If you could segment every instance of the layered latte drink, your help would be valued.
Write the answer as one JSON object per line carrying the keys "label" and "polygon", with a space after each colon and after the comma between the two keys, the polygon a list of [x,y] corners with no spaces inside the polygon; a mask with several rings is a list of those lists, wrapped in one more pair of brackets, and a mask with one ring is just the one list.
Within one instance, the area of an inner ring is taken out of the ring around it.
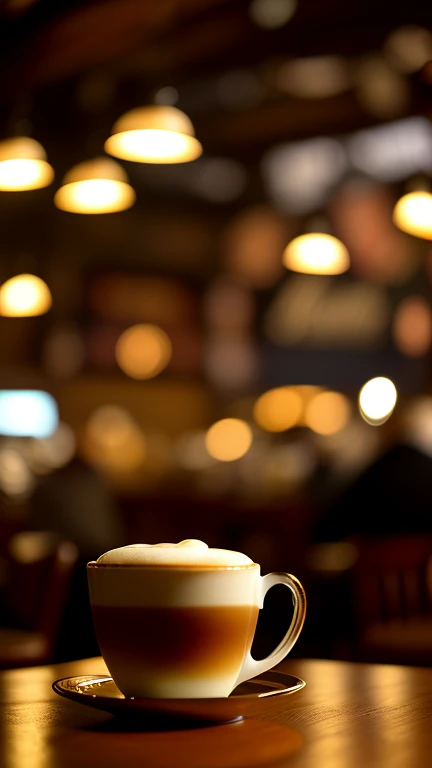
{"label": "layered latte drink", "polygon": [[[108,552],[87,566],[91,602],[96,632],[103,657],[114,680],[125,696],[153,698],[207,698],[227,696],[240,681],[258,673],[250,653],[258,615],[265,592],[259,566],[244,554],[227,550],[211,549],[201,541],[186,540],[177,544],[133,545]],[[266,668],[273,666],[279,659],[266,660]],[[271,574],[279,577],[287,574]]]}

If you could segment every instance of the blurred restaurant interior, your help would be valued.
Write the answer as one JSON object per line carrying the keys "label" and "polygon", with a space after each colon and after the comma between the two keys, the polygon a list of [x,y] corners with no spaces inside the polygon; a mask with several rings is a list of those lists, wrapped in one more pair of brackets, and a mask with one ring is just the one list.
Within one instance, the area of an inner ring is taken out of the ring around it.
{"label": "blurred restaurant interior", "polygon": [[[295,655],[432,665],[432,7],[425,2],[389,3],[384,0],[82,0],[2,0],[0,12],[0,668],[97,655],[87,596],[85,563],[117,545],[198,538],[214,546],[244,551],[267,571],[288,570],[304,581],[310,609]],[[286,627],[277,587],[268,599],[255,654],[265,654]]]}

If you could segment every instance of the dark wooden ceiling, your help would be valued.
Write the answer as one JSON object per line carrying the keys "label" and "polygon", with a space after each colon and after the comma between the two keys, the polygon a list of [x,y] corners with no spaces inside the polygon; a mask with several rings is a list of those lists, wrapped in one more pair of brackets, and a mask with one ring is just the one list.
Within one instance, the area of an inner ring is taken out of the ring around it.
{"label": "dark wooden ceiling", "polygon": [[[70,102],[70,86],[90,76],[108,79],[113,94],[104,111],[108,122],[124,109],[149,100],[156,89],[167,84],[194,91],[195,98],[189,110],[208,150],[235,154],[260,151],[271,142],[321,133],[345,131],[373,122],[350,92],[322,101],[302,101],[288,96],[263,99],[261,103],[243,111],[226,110],[215,104],[199,109],[199,91],[208,93],[213,78],[233,68],[251,68],[260,70],[279,57],[339,54],[352,58],[379,49],[389,31],[402,24],[432,25],[432,5],[421,0],[389,3],[385,0],[300,0],[294,18],[282,29],[268,31],[255,26],[248,15],[249,2],[241,0],[100,0],[96,2],[41,0],[26,3],[9,0],[1,5],[0,47],[2,60],[0,98],[1,118],[4,133],[10,130],[10,121],[20,117],[21,103],[46,98],[63,110],[62,97]],[[425,112],[425,94],[421,84],[414,82],[410,112]],[[69,119],[72,106],[65,104]]]}
{"label": "dark wooden ceiling", "polygon": [[[391,3],[387,0],[299,0],[295,16],[283,29],[268,31],[255,26],[248,15],[249,0],[101,0],[92,2],[59,0],[0,0],[0,130],[4,136],[26,128],[43,143],[56,170],[56,185],[71,165],[89,156],[100,154],[115,119],[125,110],[152,100],[156,89],[168,85],[176,87],[180,95],[178,106],[190,114],[207,154],[230,156],[244,163],[249,173],[248,187],[237,207],[264,201],[259,162],[263,152],[276,143],[316,135],[348,132],[379,121],[363,109],[352,90],[323,100],[303,100],[268,88],[261,100],[241,110],[221,105],[215,95],[215,82],[229,70],[253,71],[267,86],[266,73],[274,62],[288,57],[333,54],[344,55],[354,63],[361,55],[379,50],[388,32],[402,24],[419,24],[432,28],[432,5],[421,0]],[[15,245],[17,226],[24,216],[36,226],[21,228],[19,249],[30,251],[34,240],[42,252],[58,231],[63,249],[67,240],[78,258],[92,260],[113,257],[123,242],[121,258],[135,259],[141,224],[172,214],[178,222],[184,210],[200,231],[217,232],[236,209],[235,205],[222,211],[196,200],[182,200],[175,185],[165,185],[161,193],[145,184],[149,168],[126,164],[139,198],[134,209],[108,221],[82,221],[57,212],[52,203],[53,189],[4,198],[0,218],[3,241]],[[431,99],[430,89],[418,74],[411,76],[411,98],[406,114],[429,114]],[[209,248],[201,265],[213,263]],[[161,264],[161,250],[154,246],[155,259]],[[173,244],[172,264],[180,263]],[[103,237],[112,229],[119,237]]]}

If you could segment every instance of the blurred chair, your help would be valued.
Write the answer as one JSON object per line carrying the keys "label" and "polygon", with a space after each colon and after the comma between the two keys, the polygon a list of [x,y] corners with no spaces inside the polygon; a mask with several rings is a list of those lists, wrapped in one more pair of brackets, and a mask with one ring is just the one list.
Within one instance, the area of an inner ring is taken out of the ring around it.
{"label": "blurred chair", "polygon": [[432,553],[432,535],[377,539],[358,543],[359,555],[353,570],[354,607],[358,624],[357,656],[360,660],[379,662],[422,665],[432,665],[432,612],[430,584]]}
{"label": "blurred chair", "polygon": [[51,661],[78,556],[77,548],[71,542],[62,540],[51,532],[29,532],[16,533],[11,539],[9,545],[9,568],[7,590],[7,607],[6,626],[0,626],[0,669],[20,667],[47,663]]}

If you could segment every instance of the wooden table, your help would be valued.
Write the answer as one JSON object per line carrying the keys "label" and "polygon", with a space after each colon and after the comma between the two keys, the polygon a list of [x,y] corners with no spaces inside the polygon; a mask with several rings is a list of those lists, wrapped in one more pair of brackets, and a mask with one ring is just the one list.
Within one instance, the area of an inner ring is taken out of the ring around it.
{"label": "wooden table", "polygon": [[60,698],[50,690],[53,680],[61,677],[106,672],[102,659],[90,659],[66,664],[0,673],[0,768],[109,768],[129,766],[139,768],[257,768],[261,766],[288,766],[295,768],[428,768],[432,765],[432,669],[427,669],[313,660],[301,661],[294,659],[284,663],[280,668],[306,679],[307,687],[297,694],[268,700],[241,722],[211,727],[153,732],[117,720],[109,715]]}

